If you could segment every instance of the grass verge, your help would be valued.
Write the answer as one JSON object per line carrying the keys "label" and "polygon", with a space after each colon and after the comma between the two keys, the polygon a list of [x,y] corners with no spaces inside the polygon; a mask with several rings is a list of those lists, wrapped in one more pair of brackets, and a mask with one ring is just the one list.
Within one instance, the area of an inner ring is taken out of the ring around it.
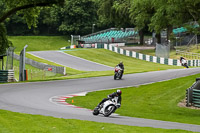
{"label": "grass verge", "polygon": [[[122,107],[115,112],[119,114],[125,116],[144,118],[160,120],[178,122],[185,123],[196,124],[200,125],[200,120],[199,122],[200,116],[200,110],[196,110],[177,106],[178,103],[185,98],[186,89],[192,85],[196,78],[200,76],[200,74],[197,75],[189,76],[168,81],[160,82],[147,85],[143,85],[136,87],[122,88]],[[72,99],[73,98],[67,99],[67,102],[71,104],[82,107],[92,109],[99,103],[101,99],[105,98],[109,94],[116,90],[106,90],[104,91],[90,92],[84,97],[73,97],[74,103],[71,103]]]}
{"label": "grass verge", "polygon": [[15,48],[16,46],[15,52],[19,52],[23,49],[25,45],[29,45],[28,46],[26,50],[27,51],[36,51],[53,50],[58,50],[62,47],[70,46],[70,42],[67,41],[70,40],[70,37],[62,36],[9,36],[8,38],[13,44]]}
{"label": "grass verge", "polygon": [[[125,74],[133,73],[137,73],[151,71],[156,71],[160,70],[173,69],[181,68],[183,67],[164,65],[145,61],[122,55],[112,52],[108,50],[102,49],[73,49],[75,50],[64,51],[67,53],[76,56],[92,61],[102,64],[107,65],[113,67],[113,69],[114,71],[114,66],[120,62],[121,60],[124,62],[125,68]],[[56,76],[52,76],[46,79],[42,78],[36,79],[39,80],[45,80],[64,79],[85,78],[92,77],[104,76],[108,76],[113,75],[113,71],[84,71],[80,71],[67,67],[66,66],[66,71],[67,75],[65,76],[60,75]],[[26,53],[26,57],[27,57],[36,61],[45,63],[50,65],[61,66],[63,66],[52,62],[48,61],[37,57],[30,54]],[[32,69],[30,68],[26,68],[30,70]]]}
{"label": "grass verge", "polygon": [[95,62],[109,66],[113,67],[113,68],[121,61],[123,61],[125,68],[125,74],[132,73],[137,73],[150,71],[154,71],[170,69],[175,69],[182,68],[184,67],[177,66],[173,66],[161,64],[157,63],[149,62],[142,60],[130,57],[113,52],[110,51],[105,49],[86,49],[88,50],[70,51],[66,51],[66,53],[79,57]]}
{"label": "grass verge", "polygon": [[189,131],[177,130],[172,129],[172,130],[154,128],[146,127],[138,127],[121,125],[106,123],[100,123],[96,122],[86,121],[67,119],[56,118],[47,116],[33,115],[18,113],[2,110],[0,110],[0,132],[3,133],[75,133],[79,132],[84,133],[108,133],[112,132],[123,133],[170,133],[193,133]]}

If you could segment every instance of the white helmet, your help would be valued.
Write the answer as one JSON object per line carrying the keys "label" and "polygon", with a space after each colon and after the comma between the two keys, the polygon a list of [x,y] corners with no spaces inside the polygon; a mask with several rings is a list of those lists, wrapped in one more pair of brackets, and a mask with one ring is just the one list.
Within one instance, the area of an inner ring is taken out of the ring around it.
{"label": "white helmet", "polygon": [[116,93],[120,96],[122,92],[121,90],[117,90]]}

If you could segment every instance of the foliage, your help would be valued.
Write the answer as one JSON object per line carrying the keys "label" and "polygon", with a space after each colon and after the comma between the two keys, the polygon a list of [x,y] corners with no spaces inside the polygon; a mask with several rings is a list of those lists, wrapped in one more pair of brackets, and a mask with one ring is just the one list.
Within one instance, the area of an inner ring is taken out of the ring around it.
{"label": "foliage", "polygon": [[2,55],[6,53],[6,49],[10,46],[12,46],[12,43],[7,39],[5,26],[4,25],[0,23],[0,55]]}
{"label": "foliage", "polygon": [[[60,35],[83,34],[87,34],[91,33],[92,29],[92,25],[93,23],[97,23],[97,15],[96,11],[98,7],[97,3],[91,0],[79,0],[71,1],[66,0],[63,4],[62,6],[56,5],[54,5],[50,7],[40,7],[39,10],[40,11],[38,15],[37,16],[38,18],[35,23],[36,25],[30,30],[27,29],[25,23],[24,25],[24,20],[22,14],[15,15],[11,18],[8,20],[7,25],[8,31],[10,35],[21,35],[26,34],[43,35],[41,34],[50,35]],[[18,27],[19,24],[19,29]],[[17,26],[17,31],[16,29]]]}
{"label": "foliage", "polygon": [[40,8],[37,7],[49,6],[53,4],[59,4],[63,3],[63,0],[31,0],[33,1],[27,0],[2,0],[3,3],[6,8],[6,10],[1,12],[0,21],[1,24],[3,22],[13,14],[15,14],[17,12],[19,14],[23,14],[23,17],[26,21],[30,29],[31,26],[36,26],[37,22],[38,15],[40,11]]}
{"label": "foliage", "polygon": [[199,11],[200,2],[199,0],[195,1],[185,0],[184,1],[178,0],[164,0],[156,1],[158,0],[153,0],[154,5],[153,5],[156,11],[154,15],[152,16],[151,21],[150,28],[151,30],[155,30],[157,33],[171,25],[175,27],[179,27],[183,26],[187,23],[189,22],[196,21],[198,22],[200,19],[200,9]]}
{"label": "foliage", "polygon": [[126,28],[130,26],[131,26],[129,15],[130,5],[130,0],[103,0],[99,2],[99,6],[98,13],[100,22],[106,25],[110,25],[121,28],[122,27]]}
{"label": "foliage", "polygon": [[2,23],[4,23],[6,19],[10,17],[11,15],[16,13],[23,14],[23,18],[26,20],[26,24],[27,22],[29,28],[32,26],[36,27],[37,22],[37,18],[40,11],[38,7],[49,6],[53,4],[58,4],[62,3],[63,0],[31,0],[33,1],[27,0],[3,0],[1,1],[0,2],[0,7],[2,7],[2,9],[0,9],[0,45],[1,49],[0,50],[0,54],[2,54],[6,52],[6,48],[8,48],[10,44],[6,37],[6,30]]}
{"label": "foliage", "polygon": [[134,2],[133,0],[131,4],[130,13],[131,23],[135,24],[138,29],[139,30],[140,30],[146,27],[150,22],[150,20],[154,12],[154,8],[152,4],[152,0],[134,0]]}
{"label": "foliage", "polygon": [[60,9],[60,11],[61,17],[63,21],[61,23],[59,27],[59,31],[65,32],[73,34],[80,34],[87,33],[91,33],[92,25],[94,23],[96,23],[97,17],[96,10],[97,6],[96,6],[95,2],[94,2],[90,0],[67,0],[65,3],[64,7]]}

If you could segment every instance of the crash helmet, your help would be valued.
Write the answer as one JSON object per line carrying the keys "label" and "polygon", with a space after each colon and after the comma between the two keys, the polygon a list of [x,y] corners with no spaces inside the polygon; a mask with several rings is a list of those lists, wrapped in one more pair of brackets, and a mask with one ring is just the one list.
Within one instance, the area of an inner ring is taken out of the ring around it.
{"label": "crash helmet", "polygon": [[117,90],[116,93],[120,96],[122,92],[121,90]]}

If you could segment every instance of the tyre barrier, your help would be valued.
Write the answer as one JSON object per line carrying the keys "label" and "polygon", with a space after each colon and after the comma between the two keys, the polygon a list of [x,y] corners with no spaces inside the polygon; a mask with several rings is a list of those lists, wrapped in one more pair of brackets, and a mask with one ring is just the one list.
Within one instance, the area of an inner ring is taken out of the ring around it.
{"label": "tyre barrier", "polygon": [[186,105],[187,107],[192,106],[200,108],[200,78],[196,78],[196,82],[194,83],[193,84],[191,87],[186,90]]}
{"label": "tyre barrier", "polygon": [[0,70],[0,83],[9,82],[14,82],[15,81],[14,74],[14,70]]}
{"label": "tyre barrier", "polygon": [[193,106],[198,107],[200,107],[200,90],[194,89],[193,88],[192,100]]}

